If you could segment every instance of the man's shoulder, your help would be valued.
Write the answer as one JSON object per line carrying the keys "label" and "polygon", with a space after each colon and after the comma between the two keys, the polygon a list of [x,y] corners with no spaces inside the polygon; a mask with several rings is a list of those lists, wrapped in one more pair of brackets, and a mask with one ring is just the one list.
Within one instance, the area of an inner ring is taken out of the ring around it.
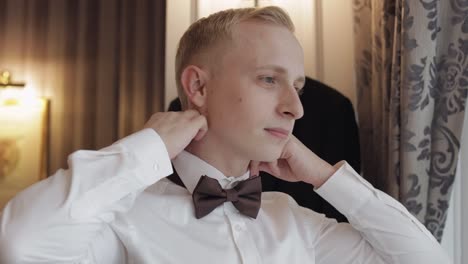
{"label": "man's shoulder", "polygon": [[316,226],[320,226],[324,219],[325,219],[325,215],[316,212],[308,208],[303,207],[297,204],[297,202],[289,195],[284,193],[278,192],[262,192],[262,210],[265,216],[278,221],[287,221],[284,219],[295,219],[293,220],[297,225],[301,226],[314,224]]}
{"label": "man's shoulder", "polygon": [[270,206],[276,209],[279,209],[284,210],[289,208],[290,209],[294,208],[299,206],[295,200],[288,194],[282,192],[270,191],[268,192],[262,192],[262,208],[266,207],[270,207]]}
{"label": "man's shoulder", "polygon": [[284,200],[282,199],[287,199],[291,198],[292,200],[291,196],[285,193],[273,191],[270,191],[266,192],[262,192],[262,201],[265,200],[274,200],[279,199]]}

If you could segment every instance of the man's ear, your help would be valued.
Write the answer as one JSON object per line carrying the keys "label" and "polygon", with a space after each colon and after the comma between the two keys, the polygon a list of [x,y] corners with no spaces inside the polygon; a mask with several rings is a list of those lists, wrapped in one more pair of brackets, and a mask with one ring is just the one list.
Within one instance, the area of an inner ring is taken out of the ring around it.
{"label": "man's ear", "polygon": [[194,65],[188,65],[183,71],[181,75],[181,83],[188,100],[189,105],[192,104],[199,108],[205,104],[207,91],[206,90],[206,83],[208,75],[204,70]]}

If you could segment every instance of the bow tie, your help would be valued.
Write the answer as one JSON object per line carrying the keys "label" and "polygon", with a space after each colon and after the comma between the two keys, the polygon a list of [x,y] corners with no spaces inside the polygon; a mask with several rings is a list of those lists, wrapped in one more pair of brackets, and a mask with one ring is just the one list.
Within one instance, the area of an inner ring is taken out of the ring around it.
{"label": "bow tie", "polygon": [[[262,189],[261,180],[259,176],[251,178],[240,182],[232,189],[222,189],[222,188],[217,180],[206,176],[202,176],[194,189],[192,196],[195,209],[195,215],[198,220],[211,212],[217,207],[225,202],[230,202],[243,214],[253,218],[257,217],[260,208],[261,200],[261,193]],[[182,187],[185,187],[177,174],[175,173],[167,178]]]}

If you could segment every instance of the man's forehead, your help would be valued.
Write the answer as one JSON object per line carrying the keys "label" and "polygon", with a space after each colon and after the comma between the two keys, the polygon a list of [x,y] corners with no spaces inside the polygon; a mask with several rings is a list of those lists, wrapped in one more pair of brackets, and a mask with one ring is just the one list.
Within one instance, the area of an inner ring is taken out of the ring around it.
{"label": "man's forehead", "polygon": [[231,39],[233,46],[240,48],[242,53],[247,53],[250,51],[260,52],[264,50],[266,54],[270,51],[277,52],[279,48],[283,53],[289,53],[293,52],[298,56],[303,58],[303,52],[300,44],[294,35],[290,30],[283,26],[265,22],[258,22],[247,21],[237,24],[233,29]]}
{"label": "man's forehead", "polygon": [[299,79],[304,76],[304,61],[302,48],[293,34],[286,27],[264,22],[246,21],[240,23],[233,28],[231,39],[225,43],[223,55],[226,59],[223,64],[234,66],[235,64],[241,67],[243,71],[250,71],[260,69],[260,68],[272,70],[279,73],[286,74],[292,78]]}

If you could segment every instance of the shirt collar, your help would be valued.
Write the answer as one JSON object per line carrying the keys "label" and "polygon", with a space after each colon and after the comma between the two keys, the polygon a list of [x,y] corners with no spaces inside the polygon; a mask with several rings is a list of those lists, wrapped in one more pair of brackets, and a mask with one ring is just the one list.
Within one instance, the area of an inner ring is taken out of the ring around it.
{"label": "shirt collar", "polygon": [[226,176],[221,172],[217,169],[205,161],[194,155],[184,150],[172,161],[174,168],[189,192],[192,194],[201,176],[205,175],[212,178],[217,179],[223,189],[229,189],[235,186],[238,182],[249,178],[250,172],[248,171],[240,177]]}

